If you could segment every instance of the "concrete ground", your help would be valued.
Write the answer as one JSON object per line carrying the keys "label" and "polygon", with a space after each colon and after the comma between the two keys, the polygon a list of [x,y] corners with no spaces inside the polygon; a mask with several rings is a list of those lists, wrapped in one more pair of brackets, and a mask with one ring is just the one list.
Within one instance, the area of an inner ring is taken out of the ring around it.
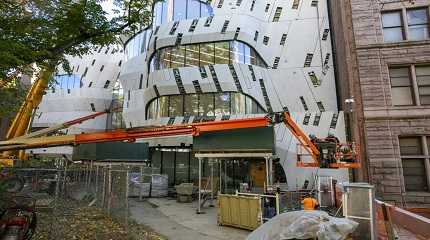
{"label": "concrete ground", "polygon": [[131,199],[129,203],[131,216],[136,221],[149,227],[171,240],[240,240],[245,239],[250,232],[249,231],[217,225],[217,210],[215,207],[203,209],[206,214],[196,214],[197,202],[189,203],[177,203],[176,200],[172,200],[165,198],[152,198],[141,202],[137,199]]}

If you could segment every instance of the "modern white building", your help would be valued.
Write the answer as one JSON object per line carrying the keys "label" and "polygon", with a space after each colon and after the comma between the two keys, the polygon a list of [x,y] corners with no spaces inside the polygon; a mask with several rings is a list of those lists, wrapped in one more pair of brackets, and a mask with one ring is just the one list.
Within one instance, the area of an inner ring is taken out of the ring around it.
{"label": "modern white building", "polygon": [[[118,77],[124,92],[123,116],[125,125],[129,128],[158,125],[191,123],[205,121],[215,121],[262,116],[269,112],[288,111],[305,132],[325,138],[330,131],[344,141],[345,133],[343,113],[339,112],[334,71],[330,25],[326,1],[274,0],[215,0],[210,2],[195,0],[167,0],[154,4],[153,24],[128,39],[124,45],[124,53],[100,52],[82,59],[72,59],[77,78],[82,77],[81,88],[63,88],[47,94],[36,115],[33,126],[42,127],[107,108],[112,100],[112,88]],[[193,139],[188,136],[150,140],[152,166],[160,172],[168,174],[170,184],[193,181],[196,177],[198,164],[193,155]],[[311,180],[317,175],[332,175],[339,181],[348,180],[348,170],[296,168],[297,141],[282,124],[275,127],[275,153],[285,171],[289,188],[294,189],[301,186],[305,180]],[[228,160],[229,176],[233,184],[246,181],[241,171],[254,166],[241,166],[240,161]],[[81,132],[106,130],[106,118],[102,117],[77,126],[70,131]]]}

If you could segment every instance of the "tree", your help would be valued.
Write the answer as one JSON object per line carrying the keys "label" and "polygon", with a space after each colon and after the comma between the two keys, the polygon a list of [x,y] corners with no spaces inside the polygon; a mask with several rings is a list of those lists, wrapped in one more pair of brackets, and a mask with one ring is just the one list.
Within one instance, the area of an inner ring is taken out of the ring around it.
{"label": "tree", "polygon": [[81,56],[90,53],[98,47],[118,43],[121,36],[132,34],[150,23],[152,15],[152,4],[154,0],[113,0],[115,9],[110,17],[102,7],[103,0],[0,0],[0,117],[7,115],[18,107],[17,95],[22,98],[23,90],[17,82],[18,77],[24,74],[30,76],[44,70],[52,72],[60,63],[66,71],[71,71],[65,56]]}

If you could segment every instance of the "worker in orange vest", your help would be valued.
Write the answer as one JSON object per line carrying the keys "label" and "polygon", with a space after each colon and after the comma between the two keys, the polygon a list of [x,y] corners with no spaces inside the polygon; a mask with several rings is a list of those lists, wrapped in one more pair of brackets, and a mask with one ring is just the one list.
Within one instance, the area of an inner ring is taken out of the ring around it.
{"label": "worker in orange vest", "polygon": [[305,210],[315,210],[319,205],[317,200],[309,195],[307,195],[302,201],[304,211]]}

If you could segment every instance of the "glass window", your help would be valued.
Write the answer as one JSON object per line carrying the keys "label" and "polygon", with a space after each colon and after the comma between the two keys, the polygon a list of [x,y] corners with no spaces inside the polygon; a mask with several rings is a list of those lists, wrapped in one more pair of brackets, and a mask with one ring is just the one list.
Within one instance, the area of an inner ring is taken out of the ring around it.
{"label": "glass window", "polygon": [[402,21],[401,17],[402,15],[401,11],[394,11],[392,12],[388,12],[382,13],[382,21],[384,40],[387,42],[394,42],[404,40],[403,27]]}
{"label": "glass window", "polygon": [[215,43],[215,64],[229,64],[229,42],[217,42],[219,43]]}
{"label": "glass window", "polygon": [[426,8],[422,8],[424,9],[417,9],[407,10],[408,29],[409,39],[412,40],[423,40],[428,38],[429,31],[428,22],[428,12],[427,14],[428,9]]}
{"label": "glass window", "polygon": [[244,63],[244,44],[236,41],[237,42],[233,42],[233,43],[231,46],[231,58],[234,62],[239,63]]}
{"label": "glass window", "polygon": [[166,117],[168,117],[168,106],[169,98],[166,96],[161,96],[158,101],[158,105],[157,118]]}
{"label": "glass window", "polygon": [[399,138],[400,150],[401,155],[403,156],[410,155],[420,155],[422,154],[421,143],[421,138],[419,137],[401,137],[403,138]]}
{"label": "glass window", "polygon": [[206,4],[201,4],[199,0],[188,0],[187,10],[187,19],[195,19],[200,18],[201,15],[200,10],[200,5],[204,5]]}
{"label": "glass window", "polygon": [[273,22],[278,22],[280,18],[282,11],[282,7],[277,7],[274,15]]}
{"label": "glass window", "polygon": [[198,104],[199,106],[198,99],[198,95],[194,94],[188,94],[190,95],[185,95],[184,100],[185,101],[184,106],[184,116],[198,116]]}
{"label": "glass window", "polygon": [[430,66],[416,66],[415,68],[419,94],[420,103],[423,105],[429,105],[430,103]]}
{"label": "glass window", "polygon": [[156,62],[158,62],[158,64],[156,63],[157,70],[158,69],[163,69],[170,68],[171,66],[171,53],[170,55],[171,50],[170,48],[166,48],[159,51],[159,54],[158,59],[160,59],[161,60]]}
{"label": "glass window", "polygon": [[157,117],[158,101],[158,99],[153,99],[155,100],[152,100],[148,106],[147,111],[147,119],[153,119]]}
{"label": "glass window", "polygon": [[203,44],[200,44],[200,65],[207,65],[214,64],[214,43],[207,43]]}
{"label": "glass window", "polygon": [[212,7],[208,4],[201,3],[201,8],[200,13],[201,11],[201,17],[208,17],[213,15],[213,11]]}
{"label": "glass window", "polygon": [[230,93],[216,93],[215,96],[215,115],[217,116],[230,115],[230,103],[231,105]]}
{"label": "glass window", "polygon": [[185,66],[199,66],[199,46],[198,44],[188,45],[186,47],[186,62]]}
{"label": "glass window", "polygon": [[400,68],[390,68],[389,70],[391,85],[392,104],[396,106],[407,105],[414,105],[413,95],[413,91],[411,82],[410,73],[409,67],[402,67]]}
{"label": "glass window", "polygon": [[187,183],[188,181],[188,176],[189,154],[191,153],[187,152],[176,152],[176,177],[175,184]]}
{"label": "glass window", "polygon": [[[423,156],[422,148],[426,145],[423,145],[422,137],[417,136],[415,137],[400,137],[399,142],[400,152],[402,160],[402,165],[405,188],[408,191],[427,191],[429,190],[426,178],[425,156]],[[428,142],[429,138],[426,139]]]}
{"label": "glass window", "polygon": [[173,68],[184,67],[185,65],[185,46],[177,46],[179,47],[171,48],[170,55],[171,59],[171,63],[170,67]]}
{"label": "glass window", "polygon": [[182,20],[188,18],[186,17],[187,5],[187,0],[174,0],[173,17],[173,21],[177,21]]}
{"label": "glass window", "polygon": [[232,93],[231,96],[231,102],[232,100],[231,107],[231,114],[244,114],[245,112],[245,95],[238,93]]}
{"label": "glass window", "polygon": [[183,116],[183,95],[172,95],[171,97],[170,95],[169,110],[169,115],[170,117]]}
{"label": "glass window", "polygon": [[199,116],[214,116],[214,94],[208,93],[210,94],[200,94],[199,99]]}

